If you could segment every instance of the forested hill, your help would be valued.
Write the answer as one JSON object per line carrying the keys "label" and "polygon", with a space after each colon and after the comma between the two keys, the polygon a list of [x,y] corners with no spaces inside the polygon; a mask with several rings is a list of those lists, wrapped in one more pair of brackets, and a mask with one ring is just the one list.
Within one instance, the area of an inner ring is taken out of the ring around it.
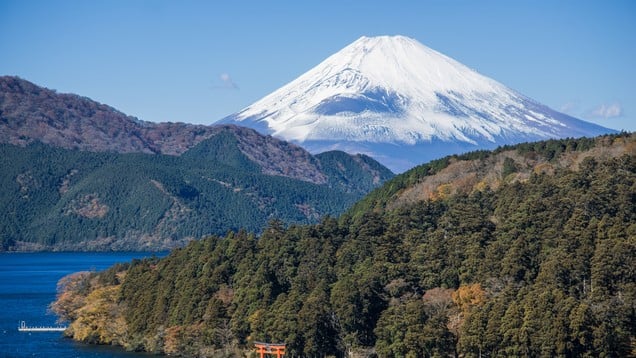
{"label": "forested hill", "polygon": [[[588,140],[559,141],[561,151],[544,150],[555,143],[513,147],[493,153],[478,154],[475,163],[505,153],[514,157],[495,184],[489,180],[468,190],[444,190],[428,198],[401,201],[401,205],[374,205],[374,210],[356,211],[339,219],[327,218],[314,225],[284,227],[279,221],[272,222],[259,238],[242,231],[194,242],[162,259],[152,259],[119,265],[101,273],[78,273],[64,279],[53,311],[71,321],[68,335],[85,342],[121,345],[129,349],[189,356],[229,356],[250,348],[251,341],[286,342],[288,355],[314,356],[355,354],[385,357],[478,356],[578,357],[583,356],[627,357],[636,354],[636,176],[635,135],[624,134]],[[395,203],[394,196],[377,195],[384,192],[405,193],[431,173],[451,166],[433,163],[393,180],[376,193],[375,203]],[[522,175],[531,161],[519,162],[520,157],[538,160],[527,176]],[[577,165],[560,165],[575,157]],[[463,158],[448,158],[448,164]],[[414,180],[403,186],[406,178]]]}
{"label": "forested hill", "polygon": [[[163,154],[179,156],[187,152],[191,156],[205,148],[205,144],[194,149],[200,142],[224,132],[232,132],[238,141],[237,147],[248,160],[255,163],[263,174],[284,176],[317,184],[326,184],[338,186],[345,191],[367,194],[369,177],[374,187],[393,175],[388,170],[371,158],[361,155],[348,157],[343,153],[333,152],[323,155],[322,163],[301,147],[272,137],[262,135],[254,130],[232,125],[198,125],[168,122],[160,123],[142,121],[127,115],[109,106],[75,94],[66,94],[42,87],[18,77],[0,76],[0,143],[24,146],[35,143],[41,143],[60,148],[94,152]],[[223,153],[218,153],[217,159],[223,160]],[[355,167],[355,173],[346,172]],[[337,164],[333,160],[345,162]],[[331,164],[338,165],[332,168]]]}
{"label": "forested hill", "polygon": [[511,146],[503,146],[491,151],[476,151],[465,154],[448,156],[416,167],[397,176],[391,181],[375,190],[358,203],[348,212],[355,217],[370,211],[385,211],[422,200],[443,198],[455,194],[467,194],[487,188],[494,191],[503,185],[527,181],[532,175],[541,174],[551,175],[564,170],[578,170],[581,163],[588,159],[602,161],[625,154],[632,155],[636,154],[636,144],[634,144],[634,134],[622,134],[617,136],[602,136],[594,138],[564,139],[525,143]]}
{"label": "forested hill", "polygon": [[0,250],[163,250],[184,245],[187,241],[214,234],[220,235],[241,228],[259,233],[271,218],[278,218],[287,223],[316,223],[323,215],[339,215],[363,195],[393,176],[391,172],[370,158],[361,155],[353,156],[340,152],[331,152],[313,156],[301,148],[257,133],[252,130],[231,126],[219,126],[215,134],[179,156],[135,153],[94,152],[62,149],[35,142],[25,147],[0,144],[0,210],[3,214],[0,220]]}

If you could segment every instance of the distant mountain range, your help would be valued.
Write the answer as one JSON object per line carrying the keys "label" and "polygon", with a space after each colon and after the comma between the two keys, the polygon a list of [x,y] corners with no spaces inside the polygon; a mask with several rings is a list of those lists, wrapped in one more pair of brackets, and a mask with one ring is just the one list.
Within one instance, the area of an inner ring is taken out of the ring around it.
{"label": "distant mountain range", "polygon": [[258,233],[270,219],[279,219],[288,224],[315,222],[325,215],[338,215],[371,190],[393,176],[389,170],[369,157],[333,151],[312,155],[300,147],[246,128],[229,125],[206,126],[177,123],[148,123],[125,115],[110,107],[76,95],[60,94],[15,77],[0,77],[0,144],[0,184],[0,210],[4,213],[0,225],[0,250],[159,250],[181,245],[186,241],[242,228]]}
{"label": "distant mountain range", "polygon": [[462,64],[405,36],[381,36],[377,37],[362,37],[291,82],[237,113],[221,120],[221,123],[232,123],[254,128],[264,133],[299,144],[314,153],[335,149],[370,155],[394,171],[402,172],[415,166],[446,155],[481,149],[492,149],[500,145],[556,138],[594,136],[615,131],[560,113],[468,68]]}

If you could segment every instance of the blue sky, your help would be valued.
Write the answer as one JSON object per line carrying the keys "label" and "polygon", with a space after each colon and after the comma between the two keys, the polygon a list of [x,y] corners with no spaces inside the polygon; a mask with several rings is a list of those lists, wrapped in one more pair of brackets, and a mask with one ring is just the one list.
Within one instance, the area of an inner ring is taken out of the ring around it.
{"label": "blue sky", "polygon": [[444,0],[422,1],[190,1],[113,0],[107,1],[0,0],[0,75],[14,75],[60,92],[76,93],[112,106],[127,114],[149,121],[173,121],[208,124],[240,110],[292,80],[361,36],[402,35],[411,37],[518,91],[551,107],[577,117],[612,128],[636,132],[636,1],[542,1],[466,1]]}

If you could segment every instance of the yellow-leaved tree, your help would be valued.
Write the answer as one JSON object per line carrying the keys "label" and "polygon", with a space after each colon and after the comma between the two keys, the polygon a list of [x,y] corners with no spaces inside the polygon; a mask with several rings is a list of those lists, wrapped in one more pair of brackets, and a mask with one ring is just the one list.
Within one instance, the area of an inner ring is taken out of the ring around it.
{"label": "yellow-leaved tree", "polygon": [[85,298],[83,307],[76,311],[78,315],[69,328],[70,332],[74,339],[88,343],[107,344],[123,344],[127,330],[125,318],[121,313],[122,308],[118,303],[120,285],[101,287],[94,290]]}

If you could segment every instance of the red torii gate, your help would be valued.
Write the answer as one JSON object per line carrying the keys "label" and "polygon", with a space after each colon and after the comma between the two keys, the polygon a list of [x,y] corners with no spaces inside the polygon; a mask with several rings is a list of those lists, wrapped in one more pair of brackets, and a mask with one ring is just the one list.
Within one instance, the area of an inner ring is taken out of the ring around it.
{"label": "red torii gate", "polygon": [[285,349],[286,345],[279,343],[273,343],[253,342],[256,349],[256,352],[260,354],[260,358],[264,358],[264,354],[275,354],[277,358],[280,358],[285,355]]}

